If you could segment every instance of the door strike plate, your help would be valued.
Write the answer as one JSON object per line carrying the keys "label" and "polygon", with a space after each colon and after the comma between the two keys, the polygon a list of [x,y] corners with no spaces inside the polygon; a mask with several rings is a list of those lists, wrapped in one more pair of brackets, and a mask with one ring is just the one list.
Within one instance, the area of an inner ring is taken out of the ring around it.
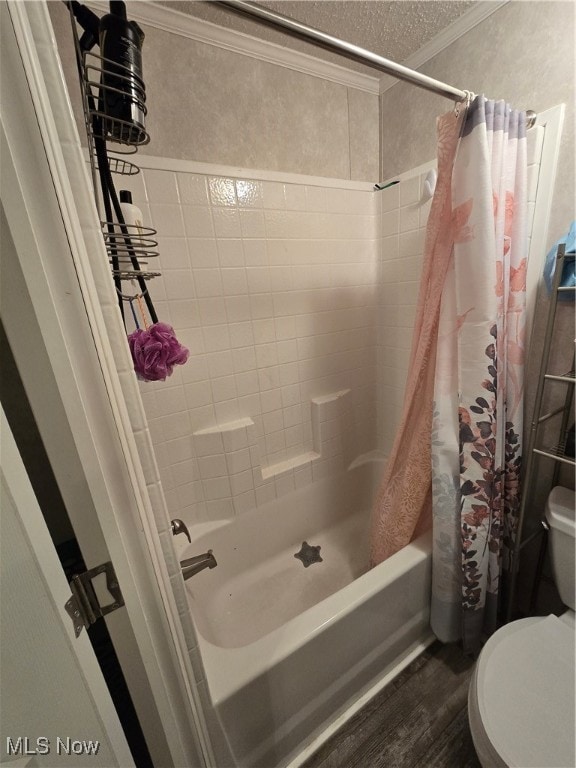
{"label": "door strike plate", "polygon": [[[72,595],[66,603],[64,607],[72,619],[76,638],[80,635],[83,627],[88,627],[96,622],[101,617],[123,606],[124,601],[112,563],[107,562],[76,575],[71,579],[70,584]],[[113,599],[109,604],[101,606],[92,582],[93,578],[102,573],[106,573],[106,586]]]}

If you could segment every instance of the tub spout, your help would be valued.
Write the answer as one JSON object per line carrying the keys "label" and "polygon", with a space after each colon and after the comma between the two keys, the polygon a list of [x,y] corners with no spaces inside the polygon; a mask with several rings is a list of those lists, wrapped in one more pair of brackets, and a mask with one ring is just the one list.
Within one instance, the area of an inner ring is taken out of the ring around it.
{"label": "tub spout", "polygon": [[180,563],[184,580],[187,580],[207,567],[211,569],[217,566],[217,562],[211,549],[204,554],[192,557],[184,560]]}

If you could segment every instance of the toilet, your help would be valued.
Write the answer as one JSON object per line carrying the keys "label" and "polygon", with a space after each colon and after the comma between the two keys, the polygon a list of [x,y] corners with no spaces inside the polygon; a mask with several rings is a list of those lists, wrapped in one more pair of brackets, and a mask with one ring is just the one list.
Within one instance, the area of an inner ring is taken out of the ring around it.
{"label": "toilet", "polygon": [[531,617],[515,621],[501,628],[487,641],[480,654],[470,686],[468,700],[469,722],[475,749],[483,768],[572,768],[576,767],[575,744],[575,654],[576,650],[575,609],[575,554],[576,532],[574,491],[558,486],[549,495],[546,506],[546,518],[550,528],[550,545],[555,580],[562,601],[569,609],[561,616]]}

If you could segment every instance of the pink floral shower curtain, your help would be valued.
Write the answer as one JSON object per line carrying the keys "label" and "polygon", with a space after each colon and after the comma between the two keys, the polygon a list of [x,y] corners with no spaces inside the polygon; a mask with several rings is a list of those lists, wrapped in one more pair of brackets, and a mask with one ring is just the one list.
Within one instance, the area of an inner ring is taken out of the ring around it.
{"label": "pink floral shower curtain", "polygon": [[526,251],[526,155],[525,116],[505,104],[478,97],[459,117],[449,114],[439,119],[438,185],[429,219],[425,248],[425,261],[403,417],[374,511],[372,561],[380,562],[408,542],[433,519],[433,548],[432,629],[443,642],[462,638],[466,650],[478,650],[482,636],[495,630],[501,569],[514,538],[519,502],[523,393]]}

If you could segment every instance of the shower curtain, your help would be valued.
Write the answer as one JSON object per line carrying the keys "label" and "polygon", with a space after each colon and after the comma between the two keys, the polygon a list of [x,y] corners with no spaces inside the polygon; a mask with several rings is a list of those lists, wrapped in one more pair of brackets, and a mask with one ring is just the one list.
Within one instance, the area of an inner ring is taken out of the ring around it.
{"label": "shower curtain", "polygon": [[462,639],[466,651],[477,652],[483,637],[495,629],[501,571],[514,539],[518,512],[522,425],[526,256],[526,153],[525,116],[502,102],[487,101],[482,95],[458,116],[451,113],[438,119],[438,184],[427,227],[424,265],[403,416],[374,510],[372,557],[375,564],[399,549],[433,521],[432,629],[445,642]]}

